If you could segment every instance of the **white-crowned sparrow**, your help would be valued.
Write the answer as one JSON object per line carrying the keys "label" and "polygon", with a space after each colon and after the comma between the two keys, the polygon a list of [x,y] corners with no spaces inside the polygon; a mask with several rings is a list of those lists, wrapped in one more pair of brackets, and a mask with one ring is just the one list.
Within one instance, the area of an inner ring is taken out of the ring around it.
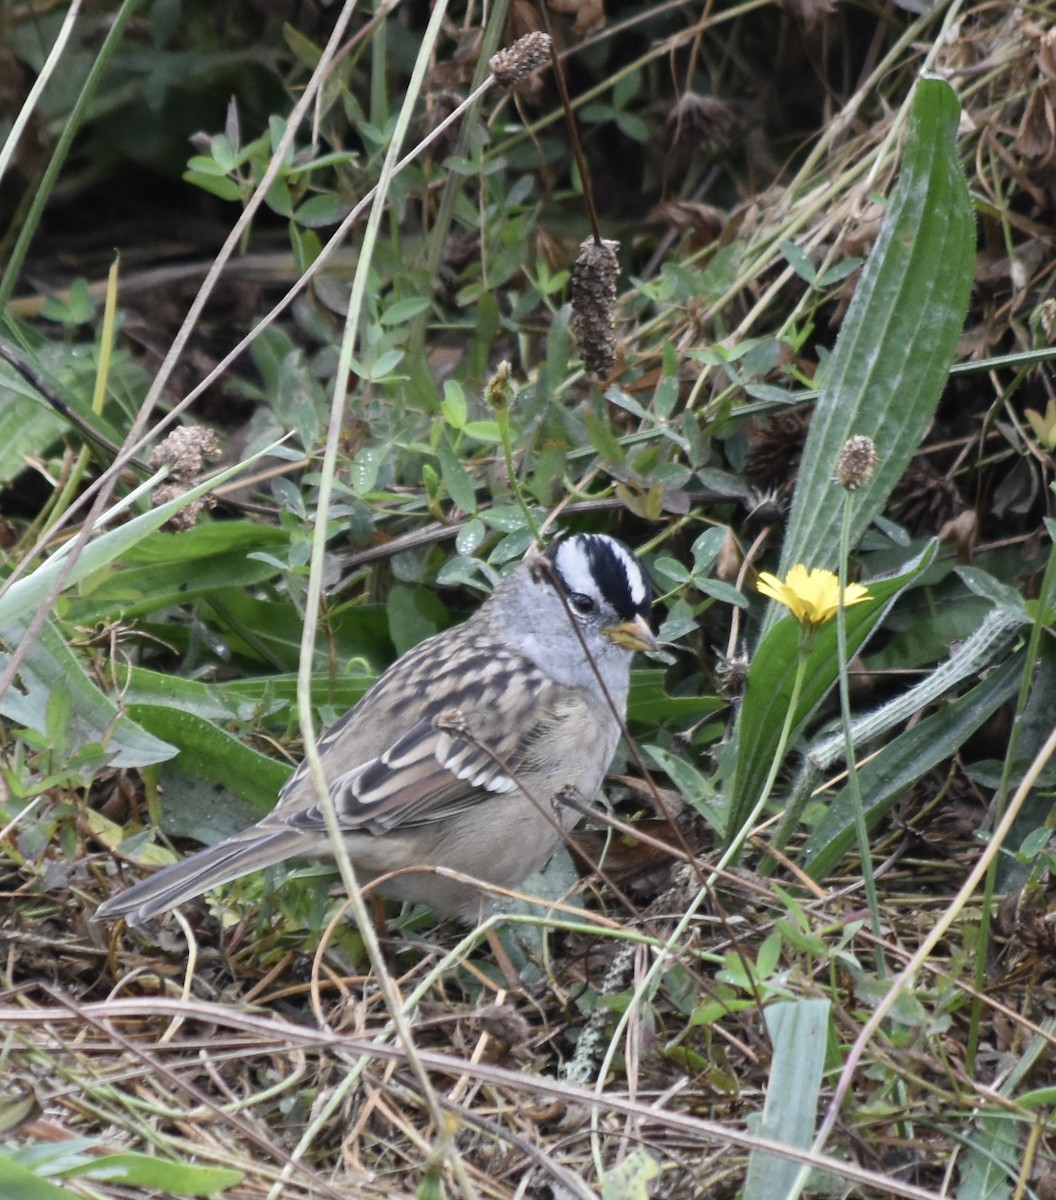
{"label": "white-crowned sparrow", "polygon": [[[649,626],[651,586],[638,558],[622,543],[605,535],[579,534],[562,538],[518,566],[469,620],[430,638],[402,656],[319,741],[321,759],[350,858],[361,884],[410,867],[442,866],[486,882],[512,888],[547,863],[566,829],[579,819],[577,808],[552,804],[557,793],[570,788],[584,804],[594,799],[615,751],[626,704],[632,653],[657,646]],[[140,882],[100,906],[94,918],[144,920],[247,873],[290,858],[327,857],[331,852],[326,826],[304,763],[283,787],[276,808],[259,823]],[[378,886],[382,895],[425,904],[438,913],[472,919],[481,911],[481,893],[475,888],[422,869],[396,874]]]}

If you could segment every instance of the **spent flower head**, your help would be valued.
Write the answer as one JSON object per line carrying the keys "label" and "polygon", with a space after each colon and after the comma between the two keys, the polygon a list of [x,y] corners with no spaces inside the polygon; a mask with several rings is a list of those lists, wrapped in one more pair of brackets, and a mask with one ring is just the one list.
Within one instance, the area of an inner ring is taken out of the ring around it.
{"label": "spent flower head", "polygon": [[512,404],[514,397],[514,390],[511,380],[512,369],[509,361],[503,360],[498,366],[486,385],[484,394],[487,402],[495,411],[508,409]]}
{"label": "spent flower head", "polygon": [[865,435],[853,435],[844,444],[837,459],[836,477],[841,486],[852,491],[865,484],[871,479],[877,460],[877,452],[873,439]]}
{"label": "spent flower head", "polygon": [[614,315],[619,269],[616,251],[619,247],[618,241],[588,238],[581,245],[571,276],[572,325],[582,360],[588,372],[603,379],[616,362],[616,340],[614,330]]}
{"label": "spent flower head", "polygon": [[[757,584],[759,592],[785,605],[804,627],[816,628],[828,622],[836,615],[840,601],[839,579],[835,573],[822,568],[808,569],[804,564],[796,564],[789,571],[784,581],[769,572],[761,572]],[[844,608],[869,600],[870,594],[864,585],[852,583],[846,587],[843,598]]]}
{"label": "spent flower head", "polygon": [[511,46],[496,53],[489,61],[490,70],[499,86],[509,89],[524,81],[535,71],[550,61],[551,38],[545,33],[536,31],[526,34]]}

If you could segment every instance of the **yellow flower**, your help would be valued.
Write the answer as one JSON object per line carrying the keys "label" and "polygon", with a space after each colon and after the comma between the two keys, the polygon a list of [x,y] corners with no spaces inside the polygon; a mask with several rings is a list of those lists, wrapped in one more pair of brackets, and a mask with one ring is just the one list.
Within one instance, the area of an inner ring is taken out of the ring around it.
{"label": "yellow flower", "polygon": [[[839,604],[839,583],[837,575],[825,569],[819,568],[809,570],[802,564],[796,564],[789,571],[785,581],[768,572],[760,572],[757,587],[760,592],[786,606],[802,625],[815,628],[829,621],[836,615]],[[867,588],[859,583],[850,583],[845,591],[843,603],[846,608],[871,598]]]}

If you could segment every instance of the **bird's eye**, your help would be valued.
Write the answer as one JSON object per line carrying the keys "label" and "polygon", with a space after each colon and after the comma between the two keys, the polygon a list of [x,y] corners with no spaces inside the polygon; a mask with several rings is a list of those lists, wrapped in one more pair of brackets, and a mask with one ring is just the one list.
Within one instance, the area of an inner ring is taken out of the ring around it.
{"label": "bird's eye", "polygon": [[594,612],[596,607],[594,599],[588,595],[581,593],[572,593],[569,597],[569,602],[576,613],[586,616]]}

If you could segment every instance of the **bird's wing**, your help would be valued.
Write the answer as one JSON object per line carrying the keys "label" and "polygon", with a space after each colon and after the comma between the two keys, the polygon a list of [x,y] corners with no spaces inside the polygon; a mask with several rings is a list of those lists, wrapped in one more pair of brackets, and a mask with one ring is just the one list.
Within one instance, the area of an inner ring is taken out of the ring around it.
{"label": "bird's wing", "polygon": [[[510,651],[497,654],[489,645],[487,661],[460,665],[462,684],[452,678],[430,679],[414,702],[415,724],[400,726],[400,700],[391,701],[383,689],[336,724],[320,742],[321,758],[340,826],[346,831],[361,830],[377,834],[396,827],[438,820],[491,794],[503,794],[519,787],[515,779],[543,728],[551,721],[563,720],[581,699],[572,690],[548,678],[531,663]],[[273,817],[301,831],[323,827],[323,817],[313,797],[305,763],[283,789],[282,802]],[[390,743],[363,762],[358,738],[361,706],[369,703],[373,729],[382,719],[392,734]],[[509,687],[513,657],[517,687]]]}

